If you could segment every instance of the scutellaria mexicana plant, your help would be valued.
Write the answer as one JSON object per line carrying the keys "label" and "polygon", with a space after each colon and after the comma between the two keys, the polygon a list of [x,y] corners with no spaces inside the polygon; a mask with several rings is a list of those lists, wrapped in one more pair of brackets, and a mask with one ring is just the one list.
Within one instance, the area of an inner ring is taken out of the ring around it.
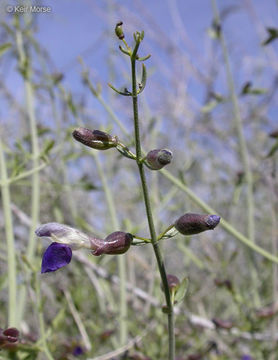
{"label": "scutellaria mexicana plant", "polygon": [[[194,235],[204,231],[214,229],[218,224],[221,218],[217,215],[205,215],[188,213],[182,216],[159,235],[156,234],[145,170],[149,169],[158,171],[171,162],[173,155],[169,149],[153,149],[145,155],[141,147],[140,125],[138,107],[138,97],[145,89],[147,78],[147,71],[143,62],[151,57],[148,55],[141,57],[137,53],[144,36],[144,32],[135,32],[134,37],[134,46],[130,47],[126,42],[121,22],[117,22],[115,29],[115,34],[122,43],[119,47],[121,52],[130,58],[132,83],[130,90],[126,88],[122,91],[117,89],[112,85],[108,85],[118,94],[131,98],[133,110],[134,139],[135,151],[131,151],[118,137],[99,130],[91,130],[87,128],[79,127],[74,130],[72,134],[74,139],[84,145],[96,150],[116,149],[122,155],[136,162],[140,178],[143,197],[149,229],[150,238],[143,238],[139,236],[121,231],[115,231],[103,239],[88,235],[78,230],[63,224],[51,223],[40,226],[36,231],[37,236],[49,238],[52,242],[43,255],[42,264],[42,273],[55,271],[69,263],[72,257],[72,251],[84,248],[90,251],[92,255],[98,256],[103,254],[110,255],[117,255],[126,253],[131,245],[146,244],[151,244],[155,255],[161,279],[166,304],[162,308],[168,317],[169,353],[169,360],[175,360],[174,308],[175,304],[183,300],[188,287],[188,278],[184,278],[181,282],[175,275],[167,275],[165,265],[159,244],[161,240],[172,237],[180,233],[184,235]],[[137,61],[142,61],[142,74],[141,81],[137,83],[136,66]],[[90,81],[86,77],[86,83]]]}

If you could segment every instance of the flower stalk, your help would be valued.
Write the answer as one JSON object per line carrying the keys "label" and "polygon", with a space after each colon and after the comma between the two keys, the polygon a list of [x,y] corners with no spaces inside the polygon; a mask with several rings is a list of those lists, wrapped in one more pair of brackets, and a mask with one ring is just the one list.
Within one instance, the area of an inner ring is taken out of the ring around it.
{"label": "flower stalk", "polygon": [[138,49],[143,37],[142,33],[135,33],[136,43],[132,54],[130,58],[131,59],[132,91],[133,113],[134,121],[134,127],[135,141],[137,164],[140,176],[141,183],[147,217],[151,239],[151,241],[155,255],[161,278],[167,307],[168,323],[169,345],[169,360],[174,360],[175,356],[175,347],[174,324],[174,317],[173,306],[166,273],[165,265],[163,259],[157,240],[156,231],[154,225],[150,199],[148,189],[145,173],[144,166],[141,160],[142,154],[140,136],[140,128],[138,110],[138,95],[137,90],[136,67],[136,58]]}

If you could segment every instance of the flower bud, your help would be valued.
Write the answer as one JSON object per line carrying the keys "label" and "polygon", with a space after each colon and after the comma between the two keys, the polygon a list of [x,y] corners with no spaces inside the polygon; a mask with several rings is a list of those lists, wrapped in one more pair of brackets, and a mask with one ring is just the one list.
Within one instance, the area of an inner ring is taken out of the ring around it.
{"label": "flower bud", "polygon": [[3,348],[4,349],[12,351],[15,351],[18,343],[20,333],[19,332],[17,328],[15,328],[11,327],[11,328],[4,329],[6,330],[0,328],[0,352]]}
{"label": "flower bud", "polygon": [[222,280],[222,279],[217,278],[215,279],[214,280],[214,284],[218,287],[226,287],[227,289],[228,290],[232,292],[233,290],[233,285],[231,281],[232,280],[226,279]]}
{"label": "flower bud", "polygon": [[171,162],[172,158],[172,153],[170,150],[166,149],[156,149],[149,151],[146,157],[147,162],[149,166],[152,170],[159,170]]}
{"label": "flower bud", "polygon": [[115,29],[115,33],[117,37],[121,40],[123,40],[125,36],[124,35],[123,29],[122,28],[123,22],[121,21],[117,23]]}
{"label": "flower bud", "polygon": [[186,235],[192,235],[200,233],[207,230],[211,230],[213,229],[219,224],[220,220],[220,216],[216,215],[203,215],[191,213],[187,213],[179,218],[175,223],[175,227],[181,234]]}
{"label": "flower bud", "polygon": [[278,129],[275,130],[270,133],[269,132],[269,137],[274,138],[278,138]]}
{"label": "flower bud", "polygon": [[122,232],[120,231],[116,231],[118,232],[114,232],[109,235],[103,240],[99,239],[91,238],[91,246],[94,250],[92,255],[98,256],[104,254],[109,254],[113,255],[118,254],[122,254],[126,252],[129,248],[133,239],[133,236],[129,233]]}
{"label": "flower bud", "polygon": [[91,148],[99,150],[106,150],[117,146],[118,144],[118,138],[107,133],[99,130],[91,130],[84,128],[80,127],[80,128],[75,129],[72,134],[74,138],[74,139]]}
{"label": "flower bud", "polygon": [[[180,281],[179,280],[175,275],[169,274],[167,276],[167,280],[170,291],[171,292],[175,292],[180,285]],[[164,292],[164,287],[162,282],[161,284],[161,288]]]}
{"label": "flower bud", "polygon": [[178,278],[174,275],[168,274],[167,277],[168,287],[169,285],[170,290],[175,289],[180,285],[180,282]]}
{"label": "flower bud", "polygon": [[66,225],[53,222],[54,223],[49,223],[41,225],[35,232],[38,237],[46,237],[50,238],[53,242],[60,243],[64,244],[71,247],[73,251],[80,248],[90,248],[91,244],[89,236],[74,228],[72,228]]}

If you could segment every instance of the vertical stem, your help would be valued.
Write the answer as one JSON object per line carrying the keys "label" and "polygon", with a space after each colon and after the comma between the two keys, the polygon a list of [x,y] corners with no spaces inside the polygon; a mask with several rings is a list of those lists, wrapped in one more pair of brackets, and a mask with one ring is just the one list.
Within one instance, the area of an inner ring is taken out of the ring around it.
{"label": "vertical stem", "polygon": [[[132,81],[132,95],[133,105],[134,125],[135,139],[136,151],[137,163],[139,171],[141,182],[144,200],[148,222],[151,239],[153,248],[157,262],[161,278],[163,284],[164,290],[168,313],[168,323],[169,345],[169,360],[174,360],[175,356],[175,348],[174,325],[174,319],[173,306],[171,300],[170,292],[168,284],[164,261],[163,260],[158,243],[155,229],[153,219],[150,201],[144,168],[142,163],[140,162],[141,158],[141,151],[140,132],[138,110],[137,83],[136,76],[136,46],[131,59]],[[137,43],[137,48],[138,50],[139,43]]]}
{"label": "vertical stem", "polygon": [[1,180],[1,187],[3,210],[4,214],[5,228],[7,248],[8,278],[9,293],[8,314],[8,326],[11,327],[17,326],[17,318],[16,314],[17,304],[17,296],[16,273],[16,262],[14,242],[14,235],[13,230],[11,205],[9,184],[8,183],[7,169],[3,147],[2,143],[2,139],[0,137],[0,158]]}
{"label": "vertical stem", "polygon": [[[128,328],[127,327],[127,306],[126,283],[126,263],[125,256],[117,256],[119,272],[120,284],[120,315],[119,319],[120,325],[120,345],[125,345],[127,341]],[[115,206],[115,203],[110,189],[107,183],[107,181],[101,165],[98,158],[98,154],[94,154],[94,156],[98,171],[103,187],[109,212],[111,218],[112,226],[115,230],[115,231],[119,229],[119,223]]]}
{"label": "vertical stem", "polygon": [[[34,98],[33,89],[30,77],[31,75],[31,71],[30,66],[27,61],[27,57],[24,48],[22,34],[18,21],[16,33],[16,39],[20,68],[25,70],[24,83],[27,112],[30,124],[30,128],[32,148],[32,158],[33,168],[37,168],[39,163],[39,150],[37,129],[34,108]],[[32,264],[35,248],[35,230],[39,221],[39,211],[40,189],[40,183],[39,172],[35,172],[32,176],[31,212],[31,223],[29,235],[29,239],[26,253],[28,261]],[[23,316],[26,298],[26,289],[24,286],[19,297],[19,319],[21,320]]]}
{"label": "vertical stem", "polygon": [[45,328],[45,324],[43,314],[42,307],[41,290],[40,281],[39,277],[37,273],[34,273],[35,279],[35,285],[37,304],[39,321],[40,331],[40,335],[42,342],[45,355],[48,360],[54,360],[49,350],[46,338]]}
{"label": "vertical stem", "polygon": [[[227,78],[231,99],[233,105],[234,117],[236,129],[238,135],[239,143],[239,150],[241,159],[243,164],[244,170],[247,186],[247,200],[248,222],[248,237],[251,241],[255,241],[254,209],[253,186],[253,178],[250,163],[247,147],[246,141],[244,136],[242,120],[241,118],[238,101],[236,93],[232,74],[230,64],[227,46],[223,34],[221,29],[219,35],[226,68]],[[219,26],[221,24],[217,6],[217,0],[212,0],[212,5],[216,22]]]}
{"label": "vertical stem", "polygon": [[[241,118],[238,101],[236,93],[229,59],[228,51],[221,27],[220,28],[219,37],[225,62],[227,78],[231,99],[233,106],[234,117],[235,125],[239,142],[239,151],[244,170],[245,177],[247,185],[247,231],[248,237],[254,244],[255,240],[255,233],[254,210],[253,181],[253,179],[247,147],[246,141],[244,135],[242,120]],[[248,254],[250,263],[252,264],[251,271],[251,277],[254,288],[254,297],[255,305],[258,307],[260,304],[259,294],[257,290],[257,277],[256,270],[254,266],[254,257],[249,248]],[[214,16],[217,25],[221,26],[220,18],[217,5],[217,0],[212,0],[212,4]]]}

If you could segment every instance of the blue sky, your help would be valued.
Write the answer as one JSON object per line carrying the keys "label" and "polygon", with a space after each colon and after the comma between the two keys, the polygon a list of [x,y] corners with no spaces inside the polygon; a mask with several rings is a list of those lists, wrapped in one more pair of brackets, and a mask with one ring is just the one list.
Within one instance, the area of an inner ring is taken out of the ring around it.
{"label": "blue sky", "polygon": [[[122,55],[116,53],[119,41],[114,37],[114,24],[121,19],[124,23],[124,27],[127,39],[131,41],[131,34],[136,30],[145,30],[144,51],[152,53],[152,57],[147,64],[156,83],[171,90],[171,72],[183,71],[168,53],[172,43],[181,50],[179,56],[183,56],[197,71],[205,75],[208,62],[208,52],[212,43],[207,31],[211,24],[212,18],[211,2],[204,0],[150,0],[146,2],[142,0],[129,1],[125,0],[112,1],[108,0],[45,0],[43,4],[51,7],[51,12],[47,14],[38,14],[34,15],[37,26],[36,38],[39,43],[48,53],[51,59],[50,71],[56,71],[65,73],[64,85],[74,93],[82,91],[80,76],[81,68],[77,60],[78,56],[82,56],[85,62],[90,67],[94,81],[102,81],[104,85],[110,80],[109,63],[112,59],[117,66],[116,73],[120,73],[127,64],[122,60],[118,61]],[[229,47],[234,77],[238,87],[256,74],[256,85],[260,87],[268,86],[269,82],[274,75],[273,69],[268,69],[265,65],[263,73],[259,74],[261,64],[276,56],[268,53],[277,50],[277,44],[273,43],[270,50],[261,47],[261,41],[267,36],[265,26],[275,26],[278,13],[277,1],[273,0],[264,1],[258,0],[226,0],[218,2],[220,10],[231,8],[231,12],[224,24],[224,31]],[[203,86],[194,76],[188,75],[186,79],[187,83],[187,90],[198,102],[202,102],[204,97]],[[16,88],[17,96],[20,96],[20,80],[15,72],[16,66],[5,65],[3,74],[8,77],[11,91]],[[227,88],[224,70],[220,69],[216,84],[216,90],[227,94]],[[5,6],[15,3],[11,0],[5,0],[0,3],[2,20],[11,23],[12,15],[5,12]],[[168,77],[160,76],[162,69],[168,72]],[[122,79],[116,78],[116,84],[120,86]],[[276,111],[275,107],[271,108],[270,112]],[[218,52],[216,58],[222,57]]]}

